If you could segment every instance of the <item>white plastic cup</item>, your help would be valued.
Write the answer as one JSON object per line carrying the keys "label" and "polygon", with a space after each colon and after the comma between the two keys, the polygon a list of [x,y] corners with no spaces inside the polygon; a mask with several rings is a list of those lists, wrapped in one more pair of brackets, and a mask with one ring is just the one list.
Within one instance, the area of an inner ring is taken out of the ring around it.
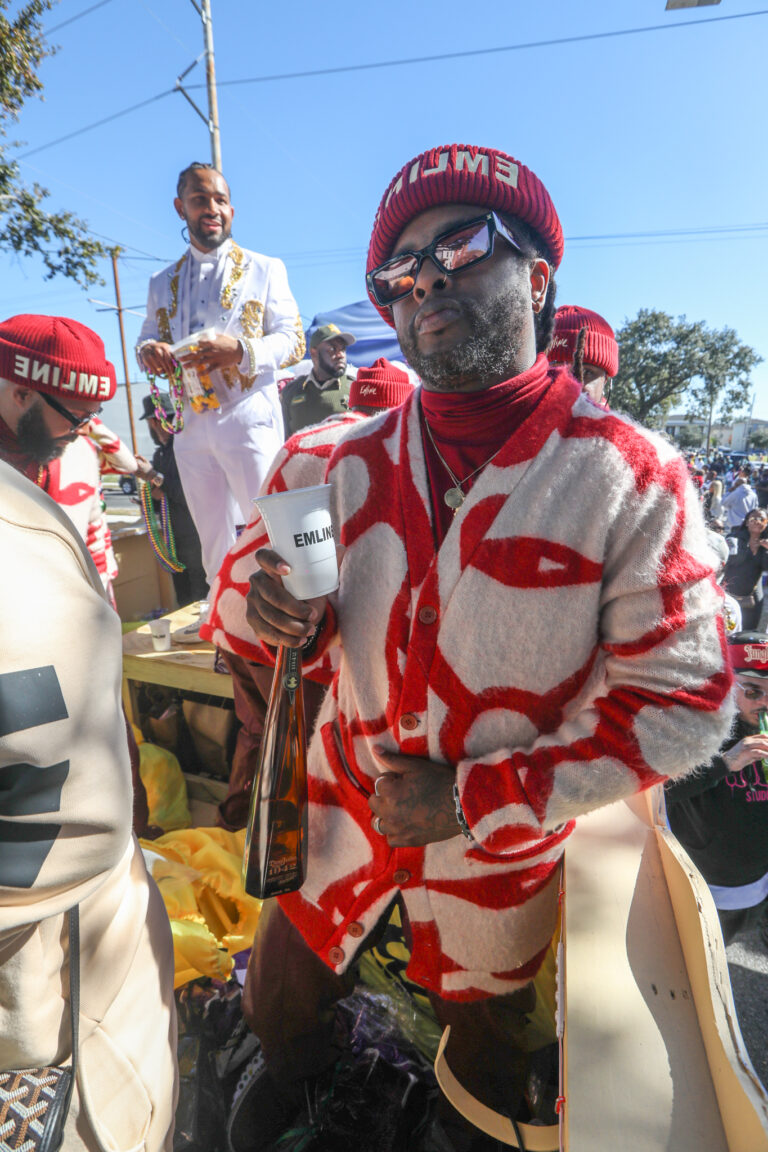
{"label": "white plastic cup", "polygon": [[[170,346],[171,353],[178,361],[186,354],[197,348],[200,342],[214,339],[216,335],[216,328],[208,328],[197,332]],[[203,389],[197,369],[186,367],[181,364],[181,377],[190,398],[203,395]]]}
{"label": "white plastic cup", "polygon": [[330,485],[323,484],[256,498],[253,502],[263,519],[273,548],[291,568],[291,574],[282,577],[284,586],[297,599],[304,600],[328,594],[338,587],[338,567],[330,511]]}
{"label": "white plastic cup", "polygon": [[171,651],[171,630],[170,621],[166,618],[159,618],[150,621],[149,625],[152,639],[153,646],[156,651]]}

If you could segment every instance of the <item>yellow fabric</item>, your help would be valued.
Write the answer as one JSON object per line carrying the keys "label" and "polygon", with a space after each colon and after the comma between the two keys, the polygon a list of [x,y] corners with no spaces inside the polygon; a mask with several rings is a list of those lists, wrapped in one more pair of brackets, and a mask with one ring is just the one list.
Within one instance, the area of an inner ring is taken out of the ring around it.
{"label": "yellow fabric", "polygon": [[188,805],[186,783],[178,760],[173,753],[157,745],[146,742],[142,739],[139,743],[140,764],[139,772],[146,791],[149,814],[149,824],[162,828],[165,833],[190,827],[191,821]]}
{"label": "yellow fabric", "polygon": [[168,833],[154,841],[142,841],[152,874],[160,890],[171,922],[174,944],[175,968],[175,988],[202,975],[225,979],[232,971],[234,954],[252,946],[262,902],[245,894],[240,880],[245,837],[245,830],[234,833],[219,828],[187,828]]}

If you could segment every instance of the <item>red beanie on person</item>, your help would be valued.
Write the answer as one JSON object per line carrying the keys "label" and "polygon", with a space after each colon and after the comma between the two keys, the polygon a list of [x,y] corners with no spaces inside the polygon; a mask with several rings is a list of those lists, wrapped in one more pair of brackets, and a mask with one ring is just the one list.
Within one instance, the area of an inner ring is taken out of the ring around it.
{"label": "red beanie on person", "polygon": [[99,401],[107,401],[115,395],[117,384],[114,366],[107,360],[104,343],[92,329],[71,319],[53,316],[21,314],[0,322],[0,378],[31,389],[60,397]]}
{"label": "red beanie on person", "polygon": [[[365,271],[369,272],[390,258],[397,238],[412,219],[431,207],[452,203],[469,204],[519,219],[535,231],[544,244],[546,256],[555,270],[560,264],[564,247],[562,228],[552,201],[545,187],[535,174],[506,153],[490,148],[453,144],[428,150],[407,163],[394,177],[383,197],[375,218]],[[381,308],[373,302],[384,319],[392,325],[390,308]]]}
{"label": "red beanie on person", "polygon": [[405,371],[398,368],[384,357],[378,359],[369,367],[360,368],[355,379],[350,385],[348,402],[350,409],[359,406],[384,409],[399,407],[413,391],[414,385],[411,379]]}
{"label": "red beanie on person", "polygon": [[730,666],[734,672],[748,673],[768,679],[768,634],[756,631],[744,631],[728,635],[728,654]]}
{"label": "red beanie on person", "polygon": [[610,379],[616,375],[619,365],[619,350],[614,331],[603,317],[591,310],[569,305],[565,305],[558,308],[555,314],[555,328],[553,340],[547,353],[550,363],[561,363],[572,366],[579,335],[582,329],[586,329],[583,350],[583,362],[602,369]]}

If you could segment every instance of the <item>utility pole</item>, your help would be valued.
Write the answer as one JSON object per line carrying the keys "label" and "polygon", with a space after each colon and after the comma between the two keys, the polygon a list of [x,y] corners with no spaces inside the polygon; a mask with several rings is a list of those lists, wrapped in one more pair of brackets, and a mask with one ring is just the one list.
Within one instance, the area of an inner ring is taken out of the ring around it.
{"label": "utility pole", "polygon": [[118,319],[125,378],[126,395],[133,453],[137,454],[137,444],[127,355],[123,319],[123,310],[121,302],[117,259],[121,250],[117,248],[112,248],[111,255],[117,308],[116,308]]}
{"label": "utility pole", "polygon": [[137,443],[130,381],[123,320],[123,311],[129,311],[137,315],[132,309],[123,309],[121,300],[117,262],[121,249],[117,247],[111,249],[111,254],[116,300],[116,305],[95,299],[89,298],[90,303],[101,305],[98,311],[113,311],[117,313],[119,328],[123,361],[127,404],[133,454],[137,454]]}
{"label": "utility pole", "polygon": [[[177,78],[175,87],[191,105],[208,127],[210,136],[212,162],[215,168],[222,172],[222,164],[215,71],[215,64],[213,40],[213,27],[209,0],[201,0],[201,7],[196,0],[190,0],[193,6],[200,16],[203,24],[205,51],[184,71]],[[204,55],[206,59],[206,74],[208,105],[208,115],[206,116],[184,88],[182,82],[185,78],[200,61]]]}
{"label": "utility pole", "polygon": [[215,64],[213,40],[213,28],[210,7],[210,0],[201,0],[202,4],[201,15],[204,31],[206,58],[206,73],[212,162],[217,170],[222,171],[222,165],[215,70]]}

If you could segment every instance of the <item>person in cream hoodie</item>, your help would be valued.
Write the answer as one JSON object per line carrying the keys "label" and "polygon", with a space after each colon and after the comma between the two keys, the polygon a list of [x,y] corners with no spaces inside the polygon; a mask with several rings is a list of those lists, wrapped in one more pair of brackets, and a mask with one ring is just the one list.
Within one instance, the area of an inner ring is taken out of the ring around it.
{"label": "person in cream hoodie", "polygon": [[121,628],[91,559],[71,521],[49,496],[7,463],[0,461],[0,567],[2,571],[0,681],[0,1072],[66,1062],[71,1055],[67,910],[80,906],[80,1009],[77,1078],[63,1146],[66,1152],[171,1152],[177,1088],[172,940],[166,912],[131,831],[132,795],[129,755],[121,703]]}

